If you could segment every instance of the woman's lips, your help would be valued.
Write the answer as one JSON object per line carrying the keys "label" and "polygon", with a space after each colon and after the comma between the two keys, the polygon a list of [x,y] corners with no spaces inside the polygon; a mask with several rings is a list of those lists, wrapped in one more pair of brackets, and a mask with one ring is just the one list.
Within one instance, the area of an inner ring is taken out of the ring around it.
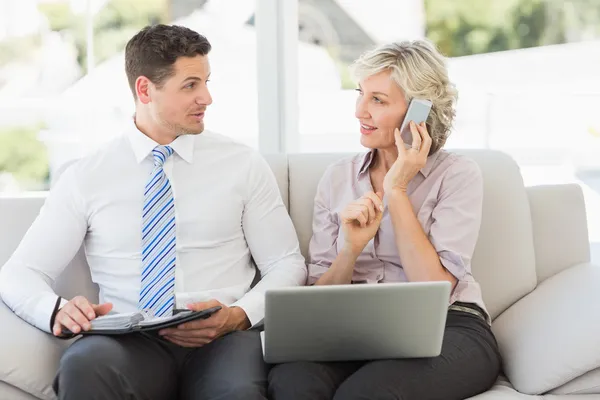
{"label": "woman's lips", "polygon": [[365,135],[369,135],[373,133],[373,132],[378,129],[369,125],[363,124],[360,125],[360,130],[361,134]]}

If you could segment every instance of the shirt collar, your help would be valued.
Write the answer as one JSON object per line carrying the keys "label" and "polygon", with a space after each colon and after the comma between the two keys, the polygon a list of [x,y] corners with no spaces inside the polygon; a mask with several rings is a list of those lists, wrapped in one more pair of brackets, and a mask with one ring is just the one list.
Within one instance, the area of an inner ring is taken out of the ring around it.
{"label": "shirt collar", "polygon": [[[132,119],[127,134],[136,158],[136,162],[141,163],[152,151],[159,144],[146,135],[138,129],[133,118]],[[172,143],[168,144],[174,151],[180,157],[188,163],[193,163],[194,135],[179,135]]]}
{"label": "shirt collar", "polygon": [[[375,157],[376,149],[373,149],[363,155],[359,165],[359,169],[358,173],[357,178],[364,174],[368,172],[369,167],[374,163]],[[419,172],[426,178],[432,170],[436,160],[438,159],[439,151],[427,157],[426,165]]]}

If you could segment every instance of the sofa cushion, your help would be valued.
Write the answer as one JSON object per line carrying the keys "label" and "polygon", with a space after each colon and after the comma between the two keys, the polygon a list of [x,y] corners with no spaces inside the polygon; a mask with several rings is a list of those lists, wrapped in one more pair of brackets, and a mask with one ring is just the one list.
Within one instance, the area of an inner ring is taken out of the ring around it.
{"label": "sofa cushion", "polygon": [[483,213],[479,237],[472,260],[472,271],[476,280],[480,283],[485,304],[493,319],[507,308],[532,290],[537,283],[530,211],[527,195],[519,168],[514,160],[502,152],[489,150],[462,150],[457,152],[473,159],[481,168],[484,186]]}
{"label": "sofa cushion", "polygon": [[15,315],[4,303],[0,301],[0,339],[0,376],[0,380],[41,399],[56,399],[51,385],[57,370],[60,358],[71,341],[63,341],[33,327]]}
{"label": "sofa cushion", "polygon": [[579,395],[584,394],[594,394],[600,399],[600,367],[586,373],[571,381],[549,392],[551,394],[575,394]]}
{"label": "sofa cushion", "polygon": [[512,384],[518,391],[529,394],[541,394],[556,388],[588,372],[600,367],[600,271],[600,267],[582,263],[557,274],[540,283],[536,289],[511,307],[495,320],[492,327],[498,341],[504,364],[504,371]]}
{"label": "sofa cushion", "polygon": [[289,187],[288,166],[288,162],[287,155],[283,154],[265,154],[264,157],[273,172],[276,179],[283,202],[289,211]]}
{"label": "sofa cushion", "polygon": [[38,398],[19,389],[15,387],[4,382],[0,381],[0,399],[13,400],[38,400]]}
{"label": "sofa cushion", "polygon": [[528,395],[522,394],[516,391],[504,376],[500,376],[492,388],[491,388],[486,392],[469,398],[468,400],[538,400],[537,396],[533,397]]}
{"label": "sofa cushion", "polygon": [[587,226],[586,210],[581,186],[574,184],[562,184],[560,185],[546,185],[527,188],[531,211],[537,276],[538,282],[542,282],[549,277],[573,265],[590,262],[590,250]]}
{"label": "sofa cushion", "polygon": [[21,195],[14,197],[6,197],[0,196],[0,219],[1,227],[11,227],[8,229],[0,229],[0,269],[6,263],[37,216],[46,198],[46,193],[36,193],[29,195]]}

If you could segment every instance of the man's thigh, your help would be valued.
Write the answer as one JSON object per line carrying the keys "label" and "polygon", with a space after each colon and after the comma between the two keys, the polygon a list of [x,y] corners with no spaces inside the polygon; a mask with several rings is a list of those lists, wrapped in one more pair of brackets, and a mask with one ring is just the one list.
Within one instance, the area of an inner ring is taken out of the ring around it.
{"label": "man's thigh", "polygon": [[181,371],[180,400],[209,400],[213,399],[226,400],[245,399],[243,400],[266,399],[266,389],[268,368],[263,359],[261,343],[258,331],[251,330],[230,333],[205,346],[197,349],[188,355]]}
{"label": "man's thigh", "polygon": [[118,399],[133,398],[172,399],[177,389],[177,365],[167,346],[158,340],[144,335],[135,334],[120,336],[86,336],[78,340],[68,348],[61,359],[58,373],[54,383],[54,388],[60,399],[105,398]]}

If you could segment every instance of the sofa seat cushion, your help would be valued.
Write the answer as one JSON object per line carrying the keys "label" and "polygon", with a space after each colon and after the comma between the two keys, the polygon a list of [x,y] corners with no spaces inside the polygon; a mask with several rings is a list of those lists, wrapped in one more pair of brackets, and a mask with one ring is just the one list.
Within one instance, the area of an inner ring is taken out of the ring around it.
{"label": "sofa seat cushion", "polygon": [[470,398],[467,400],[538,400],[537,396],[533,396],[522,394],[516,391],[504,376],[500,376],[492,388],[491,387],[488,391]]}
{"label": "sofa seat cushion", "polygon": [[549,394],[574,394],[578,395],[585,394],[594,394],[600,399],[600,368],[596,368],[569,382],[549,392]]}

